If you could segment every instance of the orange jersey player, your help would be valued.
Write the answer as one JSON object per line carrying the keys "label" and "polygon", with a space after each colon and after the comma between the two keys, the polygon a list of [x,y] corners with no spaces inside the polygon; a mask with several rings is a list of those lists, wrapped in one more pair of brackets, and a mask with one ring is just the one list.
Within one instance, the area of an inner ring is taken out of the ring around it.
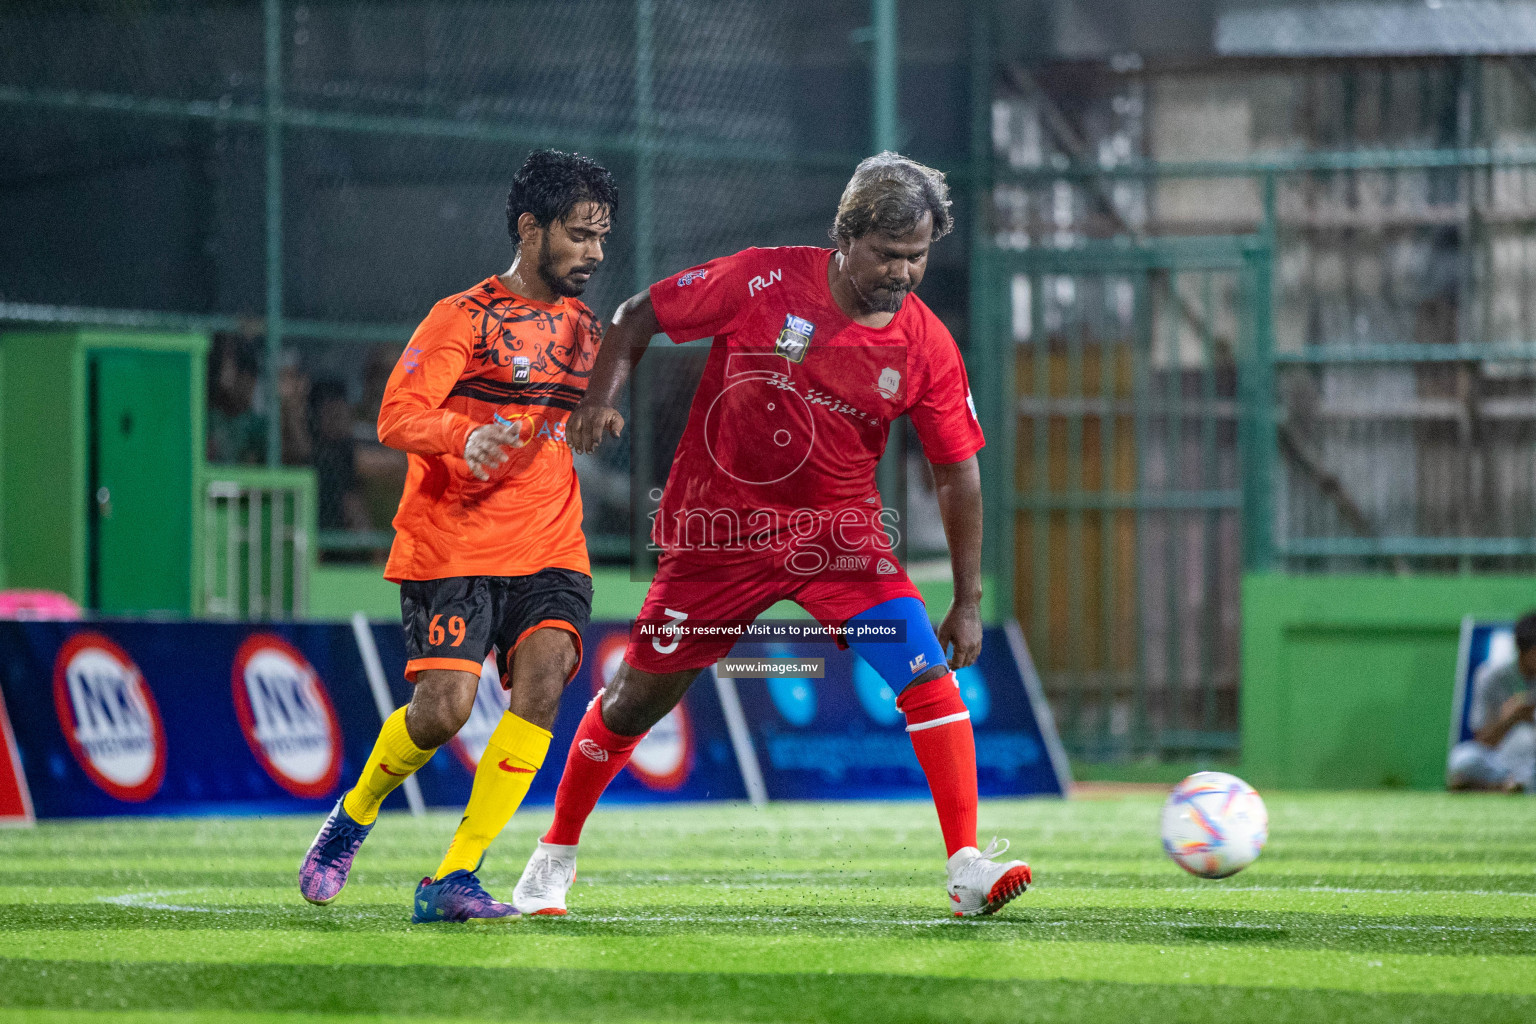
{"label": "orange jersey player", "polygon": [[[591,574],[581,525],[582,507],[571,452],[565,441],[565,421],[584,393],[601,334],[601,323],[582,301],[561,294],[550,303],[515,293],[496,275],[437,303],[415,333],[391,375],[380,410],[379,435],[383,443],[410,453],[408,477],[394,524],[396,536],[384,575],[394,582],[463,577],[532,575],[552,566],[587,576]],[[464,456],[471,432],[490,423],[505,428],[511,448],[498,450],[501,433],[487,430],[485,439],[496,465],[474,472]],[[445,657],[413,658],[405,670],[410,678],[423,668],[470,668],[470,657],[456,650]]]}
{"label": "orange jersey player", "polygon": [[312,904],[334,901],[385,797],[463,727],[473,708],[483,660],[493,652],[511,704],[480,759],[467,809],[439,868],[416,887],[412,921],[504,921],[518,916],[514,906],[495,900],[481,886],[475,873],[489,845],[514,814],[545,758],[561,693],[581,662],[581,634],[590,616],[592,590],[578,483],[565,433],[566,419],[584,394],[603,330],[596,317],[578,298],[601,262],[618,194],[608,171],[584,157],[547,150],[532,153],[512,181],[506,220],[518,254],[509,270],[437,303],[413,335],[389,379],[379,418],[380,441],[411,454],[385,577],[399,583],[413,700],[388,718],[357,784],[336,804],[300,866],[300,893]]}

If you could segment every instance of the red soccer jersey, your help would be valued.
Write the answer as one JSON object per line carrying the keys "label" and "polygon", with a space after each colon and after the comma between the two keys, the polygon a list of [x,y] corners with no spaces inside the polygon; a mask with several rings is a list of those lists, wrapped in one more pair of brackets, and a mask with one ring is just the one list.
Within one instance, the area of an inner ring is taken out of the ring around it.
{"label": "red soccer jersey", "polygon": [[763,549],[786,531],[811,528],[803,514],[879,505],[875,474],[893,420],[904,413],[910,415],[929,461],[943,464],[960,462],[984,447],[960,353],[950,333],[922,301],[910,294],[887,327],[875,329],[854,324],[836,305],[827,277],[832,250],[811,247],[750,248],[654,283],[649,292],[660,327],[677,343],[713,336],[714,340],[662,498],[652,538],[666,550],[731,547]]}

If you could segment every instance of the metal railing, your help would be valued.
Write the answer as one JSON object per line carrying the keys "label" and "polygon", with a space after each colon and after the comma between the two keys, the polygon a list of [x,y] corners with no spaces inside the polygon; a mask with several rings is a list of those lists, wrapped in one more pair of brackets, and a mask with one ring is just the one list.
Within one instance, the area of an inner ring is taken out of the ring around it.
{"label": "metal railing", "polygon": [[314,559],[315,515],[315,479],[312,470],[211,467],[203,489],[203,606],[200,612],[208,617],[247,620],[300,618],[307,610],[309,578]]}
{"label": "metal railing", "polygon": [[[1253,524],[1249,562],[1254,568],[1458,571],[1528,569],[1536,565],[1536,475],[1529,432],[1536,429],[1536,300],[1526,283],[1536,279],[1536,204],[1522,197],[1536,185],[1536,148],[1427,151],[1288,154],[1246,161],[1130,162],[1114,166],[1061,165],[996,171],[998,186],[1040,197],[1063,189],[1086,204],[1130,180],[1147,189],[1141,199],[1155,210],[1158,190],[1172,183],[1234,178],[1254,183],[1239,225],[1272,240],[1274,266],[1287,268],[1265,280],[1270,314],[1255,324],[1271,354],[1273,430],[1254,435],[1242,455],[1274,465],[1273,514]],[[1149,216],[1129,230],[1122,224],[1098,241],[1079,233],[1063,244],[1040,225],[996,226],[994,260],[1005,260],[1020,240],[1047,274],[1054,251],[1066,258],[1078,247],[1178,246],[1190,240],[1166,237],[1169,226]],[[1418,175],[1451,173],[1435,202],[1424,201],[1416,216],[1377,217],[1363,189],[1335,189],[1326,179],[1370,175]],[[1391,264],[1422,260],[1433,245],[1454,297],[1438,315],[1428,301],[1400,294],[1416,283]],[[976,298],[998,323],[993,351],[1007,333],[1007,277],[992,276]],[[1401,471],[1389,476],[1373,472],[1372,450],[1397,450]],[[1212,226],[1231,227],[1230,212],[1212,208]],[[1471,468],[1451,478],[1436,470],[1456,461]]]}

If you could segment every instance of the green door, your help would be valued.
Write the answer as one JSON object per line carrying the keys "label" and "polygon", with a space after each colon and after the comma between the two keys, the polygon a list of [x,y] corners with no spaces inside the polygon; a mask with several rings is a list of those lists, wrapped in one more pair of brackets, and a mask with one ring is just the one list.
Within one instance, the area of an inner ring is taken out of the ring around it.
{"label": "green door", "polygon": [[154,613],[188,614],[191,610],[192,482],[191,363],[186,353],[127,350],[100,350],[89,354],[90,462],[89,515],[89,604],[107,614]]}

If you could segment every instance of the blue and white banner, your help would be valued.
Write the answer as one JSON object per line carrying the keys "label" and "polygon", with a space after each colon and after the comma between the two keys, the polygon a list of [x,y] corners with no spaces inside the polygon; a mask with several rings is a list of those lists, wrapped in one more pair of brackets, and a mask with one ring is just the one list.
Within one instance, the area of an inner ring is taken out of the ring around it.
{"label": "blue and white banner", "polygon": [[[15,753],[37,817],[322,811],[356,778],[379,731],[380,714],[353,628],[341,623],[257,624],[112,620],[93,622],[0,622],[0,693],[13,727]],[[706,671],[678,707],[653,728],[603,798],[609,802],[924,797],[928,793],[888,685],[854,654],[820,643],[769,645],[743,642],[736,656],[824,656],[825,679],[742,679],[729,686]],[[981,660],[958,675],[975,731],[982,795],[1064,794],[1067,766],[1017,630],[988,629]],[[550,803],[582,712],[620,664],[630,628],[628,623],[594,623],[583,636],[584,662],[563,698],[546,767],[535,779],[528,801]],[[507,703],[493,667],[483,672],[475,709],[464,730],[416,775],[426,805],[458,808],[468,799],[475,766]],[[410,698],[403,633],[396,623],[369,625],[387,686],[386,706],[401,706]],[[397,791],[385,807],[404,808],[405,793]]]}
{"label": "blue and white banner", "polygon": [[258,625],[114,620],[97,622],[0,622],[0,684],[38,817],[144,814],[273,813],[326,808],[367,757],[379,726],[351,631],[331,624]]}
{"label": "blue and white banner", "polygon": [[[39,818],[126,814],[279,813],[325,809],[356,779],[378,733],[380,718],[352,628],[340,623],[254,624],[114,620],[97,622],[0,622],[0,693],[14,729],[15,752]],[[647,737],[604,799],[619,801],[743,799],[747,796],[715,690],[701,685]],[[479,756],[506,706],[506,695],[492,670],[484,672],[475,710],[465,728],[416,775],[427,805],[458,808],[467,801]],[[552,803],[565,755],[586,705],[617,668],[629,625],[595,623],[584,636],[585,662],[563,698],[547,768],[538,774],[528,800]],[[371,625],[393,707],[409,702],[403,632],[396,623]],[[405,808],[404,792],[396,791],[385,808]]]}
{"label": "blue and white banner", "polygon": [[[765,643],[737,643],[732,657],[824,658],[824,679],[740,679],[735,682],[769,799],[847,799],[926,798],[929,792],[889,685],[852,650],[833,651],[825,644]],[[982,653],[975,664],[956,673],[975,735],[979,787],[981,796],[1065,795],[1070,782],[1069,769],[1022,638],[1014,626],[985,629]]]}
{"label": "blue and white banner", "polygon": [[[605,802],[740,800],[747,797],[716,692],[701,679],[678,707],[653,728],[603,796]],[[526,801],[532,804],[552,804],[568,751],[586,707],[618,668],[629,633],[628,623],[593,623],[583,635],[583,663],[562,697],[546,765],[535,778]],[[493,668],[483,668],[475,710],[459,735],[417,772],[426,804],[434,806],[462,807],[469,797],[474,768],[508,701]],[[402,679],[406,659],[403,634],[398,626],[374,625],[373,632],[396,704],[408,701],[410,685]]]}

